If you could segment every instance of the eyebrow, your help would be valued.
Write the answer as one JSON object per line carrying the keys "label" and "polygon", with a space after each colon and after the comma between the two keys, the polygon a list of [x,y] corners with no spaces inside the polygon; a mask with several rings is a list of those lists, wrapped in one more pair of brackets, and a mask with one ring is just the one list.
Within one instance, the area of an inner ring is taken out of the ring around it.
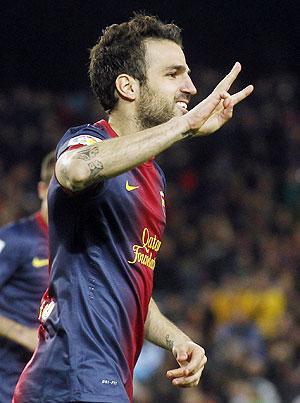
{"label": "eyebrow", "polygon": [[165,71],[170,70],[183,71],[187,71],[188,75],[189,73],[190,75],[191,71],[186,65],[170,65],[172,66],[168,66],[164,69],[167,70]]}

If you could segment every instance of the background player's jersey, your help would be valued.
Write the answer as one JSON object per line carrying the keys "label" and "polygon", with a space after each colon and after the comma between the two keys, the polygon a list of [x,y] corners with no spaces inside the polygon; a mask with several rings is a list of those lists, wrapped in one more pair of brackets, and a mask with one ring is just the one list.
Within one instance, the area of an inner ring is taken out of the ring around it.
{"label": "background player's jersey", "polygon": [[[38,327],[38,308],[43,294],[48,285],[48,246],[47,227],[40,214],[37,214],[0,228],[0,314],[21,324],[30,327]],[[5,338],[0,338],[0,399],[1,403],[6,403],[11,402],[13,392],[20,374],[31,356],[30,352],[19,345]]]}
{"label": "background player's jersey", "polygon": [[[164,188],[165,184],[163,173],[154,161],[149,161],[134,169],[76,194],[63,189],[54,177],[51,183],[48,197],[51,273],[50,287],[41,308],[41,316],[43,323],[39,348],[23,374],[16,393],[16,402],[44,402],[95,401],[119,403],[131,401],[133,368],[140,352],[144,336],[144,324],[152,291],[153,274],[165,224]],[[57,149],[58,156],[70,147],[91,144],[117,136],[104,120],[95,124],[70,129],[61,140]]]}

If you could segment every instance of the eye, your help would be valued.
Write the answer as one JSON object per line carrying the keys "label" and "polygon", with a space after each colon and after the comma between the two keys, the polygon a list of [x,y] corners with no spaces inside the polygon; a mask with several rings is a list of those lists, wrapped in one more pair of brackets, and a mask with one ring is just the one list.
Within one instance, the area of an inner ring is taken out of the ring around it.
{"label": "eye", "polygon": [[171,72],[167,74],[167,76],[172,78],[176,78],[177,74],[177,72]]}

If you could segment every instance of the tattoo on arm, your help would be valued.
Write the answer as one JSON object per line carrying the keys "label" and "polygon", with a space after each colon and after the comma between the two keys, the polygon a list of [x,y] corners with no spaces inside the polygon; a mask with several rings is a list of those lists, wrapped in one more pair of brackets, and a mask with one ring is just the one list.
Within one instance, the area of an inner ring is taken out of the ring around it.
{"label": "tattoo on arm", "polygon": [[100,171],[103,170],[103,165],[98,156],[99,152],[98,148],[95,144],[95,146],[87,148],[88,149],[79,150],[73,157],[73,159],[80,159],[86,161],[90,171],[90,180],[92,180],[96,177],[97,177]]}
{"label": "tattoo on arm", "polygon": [[96,157],[99,153],[99,151],[97,145],[95,145],[91,147],[84,147],[83,149],[79,149],[77,153],[72,157],[75,159],[82,159],[88,161]]}
{"label": "tattoo on arm", "polygon": [[168,333],[166,336],[166,342],[167,348],[171,351],[172,351],[174,343],[174,341],[170,339],[170,337]]}
{"label": "tattoo on arm", "polygon": [[92,178],[96,176],[103,168],[103,164],[99,160],[95,160],[92,162],[88,163],[88,164],[90,171],[90,177]]}

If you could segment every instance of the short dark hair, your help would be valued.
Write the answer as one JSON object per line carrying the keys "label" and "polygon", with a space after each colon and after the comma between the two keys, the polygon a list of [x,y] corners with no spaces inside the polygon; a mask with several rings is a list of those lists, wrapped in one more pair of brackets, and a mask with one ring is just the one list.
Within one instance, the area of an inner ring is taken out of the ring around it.
{"label": "short dark hair", "polygon": [[123,73],[130,75],[142,84],[146,83],[146,68],[144,40],[149,38],[170,40],[182,47],[181,33],[181,29],[174,24],[166,24],[160,21],[157,17],[140,14],[135,14],[133,18],[127,22],[119,24],[114,24],[106,28],[94,47],[91,49],[90,56],[89,76],[92,88],[99,102],[106,111],[111,111],[118,101],[115,95],[115,81],[118,76]]}
{"label": "short dark hair", "polygon": [[44,182],[48,185],[49,185],[51,178],[54,172],[55,163],[56,163],[55,151],[52,151],[48,153],[44,158],[41,165],[40,180]]}

